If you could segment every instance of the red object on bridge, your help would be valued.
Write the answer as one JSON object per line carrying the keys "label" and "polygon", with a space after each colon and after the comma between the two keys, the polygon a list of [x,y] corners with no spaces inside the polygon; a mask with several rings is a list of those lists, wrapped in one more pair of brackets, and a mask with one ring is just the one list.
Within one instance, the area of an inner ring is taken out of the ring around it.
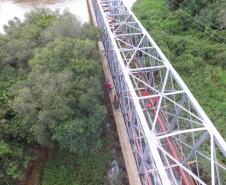
{"label": "red object on bridge", "polygon": [[[150,100],[149,103],[146,104],[146,108],[149,109],[150,109],[157,105],[158,101],[159,101],[159,97],[155,97],[148,99]],[[151,95],[148,90],[144,90],[143,94],[142,92],[143,96],[150,96]]]}
{"label": "red object on bridge", "polygon": [[149,90],[144,90],[142,94],[144,95],[142,96],[149,96],[151,94],[147,91]]}
{"label": "red object on bridge", "polygon": [[109,90],[113,88],[111,83],[109,82],[105,82],[104,85],[105,88]]}

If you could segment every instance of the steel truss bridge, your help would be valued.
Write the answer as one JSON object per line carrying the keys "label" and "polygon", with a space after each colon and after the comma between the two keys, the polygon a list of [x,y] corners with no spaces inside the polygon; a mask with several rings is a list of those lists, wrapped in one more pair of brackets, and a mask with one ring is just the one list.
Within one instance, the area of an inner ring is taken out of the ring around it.
{"label": "steel truss bridge", "polygon": [[226,168],[224,164],[226,153],[226,143],[198,103],[186,85],[155,42],[129,8],[125,6],[121,0],[92,0],[93,5],[98,24],[102,32],[102,39],[118,97],[119,97],[120,106],[126,125],[128,134],[133,151],[142,184],[147,185],[174,185],[186,184],[184,185],[226,184]]}

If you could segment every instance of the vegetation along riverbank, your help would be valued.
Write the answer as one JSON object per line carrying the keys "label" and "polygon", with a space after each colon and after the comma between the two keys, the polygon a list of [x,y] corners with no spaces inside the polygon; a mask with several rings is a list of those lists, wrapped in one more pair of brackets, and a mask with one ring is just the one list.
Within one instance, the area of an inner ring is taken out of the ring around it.
{"label": "vegetation along riverbank", "polygon": [[0,36],[0,164],[0,185],[13,185],[22,183],[24,185],[37,185],[41,184],[45,185],[106,184],[106,174],[111,165],[112,160],[116,159],[120,165],[121,155],[116,135],[113,128],[109,134],[105,134],[105,125],[113,124],[111,120],[107,114],[102,87],[103,81],[103,75],[96,41],[99,37],[98,29],[89,24],[82,25],[71,13],[67,12],[61,14],[45,9],[38,9],[26,15],[24,23],[16,18],[9,22],[9,26],[4,27],[6,34]]}

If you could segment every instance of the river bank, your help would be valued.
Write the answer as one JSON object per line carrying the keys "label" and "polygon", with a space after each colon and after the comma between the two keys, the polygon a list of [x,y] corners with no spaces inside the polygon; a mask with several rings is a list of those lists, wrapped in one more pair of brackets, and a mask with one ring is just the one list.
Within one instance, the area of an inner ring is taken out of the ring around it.
{"label": "river bank", "polygon": [[29,12],[35,9],[36,8],[48,8],[54,11],[58,9],[61,13],[62,12],[67,9],[69,11],[73,14],[80,19],[81,22],[88,22],[89,20],[89,16],[86,1],[82,0],[73,0],[57,1],[53,2],[53,0],[44,1],[40,0],[41,1],[36,1],[36,3],[31,3],[31,1],[29,0],[25,2],[20,0],[19,1],[20,3],[13,1],[5,0],[7,1],[1,1],[0,4],[0,17],[4,19],[0,19],[0,33],[3,33],[3,26],[8,23],[8,21],[14,18],[15,17],[17,17],[23,21],[24,19],[24,15]]}
{"label": "river bank", "polygon": [[[89,21],[89,16],[87,4],[86,0],[34,0],[4,0],[0,2],[0,18],[1,16],[0,23],[0,33],[4,33],[3,26],[7,24],[9,20],[13,19],[15,16],[23,21],[24,19],[24,15],[38,7],[39,8],[48,8],[52,10],[57,10],[57,9],[61,12],[65,11],[63,10],[67,10],[69,11],[77,17],[80,21],[84,23]],[[124,0],[125,3],[130,7],[132,7],[133,3],[137,0]]]}

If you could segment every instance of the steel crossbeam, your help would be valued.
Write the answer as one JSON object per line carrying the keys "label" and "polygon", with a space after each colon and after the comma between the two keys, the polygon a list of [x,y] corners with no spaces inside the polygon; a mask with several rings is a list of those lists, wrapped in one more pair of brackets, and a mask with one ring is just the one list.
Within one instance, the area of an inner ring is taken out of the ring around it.
{"label": "steel crossbeam", "polygon": [[181,78],[172,66],[155,42],[129,8],[125,6],[122,0],[92,0],[98,24],[102,33],[102,38],[117,93],[131,143],[142,183],[146,185],[166,185],[173,184],[178,185],[183,184],[187,185],[206,184],[221,184],[226,181],[226,168],[222,161],[225,160],[226,152],[226,143],[189,90]]}

